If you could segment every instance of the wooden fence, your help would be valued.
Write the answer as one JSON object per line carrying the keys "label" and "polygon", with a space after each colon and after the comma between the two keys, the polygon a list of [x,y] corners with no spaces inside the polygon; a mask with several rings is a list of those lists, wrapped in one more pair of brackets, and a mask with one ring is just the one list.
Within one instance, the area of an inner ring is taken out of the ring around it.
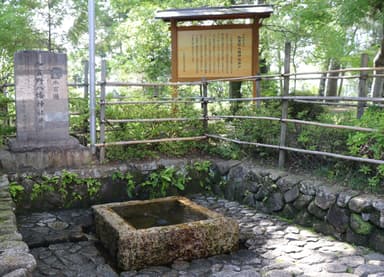
{"label": "wooden fence", "polygon": [[[377,98],[367,97],[367,77],[382,77],[382,75],[368,74],[379,68],[369,68],[362,64],[364,67],[321,72],[289,73],[289,60],[286,60],[284,74],[251,76],[240,78],[233,78],[208,81],[203,79],[199,82],[179,83],[137,83],[109,82],[105,79],[106,74],[102,73],[100,100],[100,140],[96,145],[100,150],[100,160],[103,161],[105,157],[105,148],[116,145],[126,145],[184,141],[210,139],[225,141],[241,145],[249,145],[279,150],[279,167],[284,167],[287,151],[297,152],[305,154],[318,155],[347,160],[377,164],[384,164],[384,160],[379,160],[305,149],[301,149],[287,146],[286,140],[287,136],[287,123],[316,126],[318,127],[350,130],[360,132],[377,132],[378,129],[322,123],[288,118],[289,101],[295,101],[307,103],[315,103],[321,105],[344,105],[355,106],[357,110],[357,116],[361,117],[365,107],[370,103],[379,105],[384,102],[384,98]],[[168,103],[179,104],[177,103],[201,104],[201,115],[198,119],[203,122],[204,132],[200,136],[171,138],[136,140],[132,141],[106,141],[105,124],[140,122],[167,122],[196,120],[196,118],[168,118],[134,119],[119,119],[105,118],[105,108],[109,105],[123,105],[170,104]],[[274,121],[280,123],[280,137],[278,145],[266,144],[249,141],[243,141],[221,135],[207,133],[208,122],[222,119],[245,119]],[[340,78],[359,79],[359,91],[357,97],[298,96],[290,96],[290,80],[298,80],[319,79],[324,77],[315,78],[309,75],[317,74],[322,76],[331,72],[357,72],[358,74],[347,76],[340,76]],[[201,95],[193,100],[180,98],[152,101],[106,101],[105,92],[107,86],[130,87],[134,86],[143,87],[157,87],[200,86]],[[214,82],[240,81],[248,81],[255,80],[259,82],[266,80],[279,80],[283,78],[283,95],[271,97],[241,98],[218,98],[210,97],[209,91]],[[281,117],[225,115],[208,115],[208,106],[215,103],[224,102],[254,102],[256,108],[261,101],[282,101]],[[102,68],[103,73],[107,69],[104,61]],[[366,61],[366,57],[362,57],[362,61]]]}
{"label": "wooden fence", "polygon": [[[356,107],[358,118],[362,115],[366,106],[370,104],[381,105],[384,99],[367,97],[368,93],[367,78],[382,77],[384,75],[374,74],[375,70],[383,70],[384,68],[367,68],[367,58],[363,54],[361,67],[321,72],[290,73],[289,47],[286,47],[286,57],[283,74],[248,76],[241,78],[233,78],[217,80],[202,80],[198,82],[178,83],[148,83],[112,82],[107,80],[106,67],[106,61],[102,61],[101,74],[101,80],[97,84],[100,88],[100,94],[98,98],[99,110],[99,131],[98,142],[90,147],[96,147],[100,149],[100,161],[104,162],[106,148],[118,145],[126,145],[156,143],[183,141],[191,141],[211,139],[230,142],[241,145],[248,145],[273,149],[279,152],[279,158],[278,163],[279,167],[284,167],[287,153],[288,151],[314,155],[318,155],[347,160],[377,164],[384,164],[384,160],[379,160],[320,151],[291,147],[287,146],[287,124],[291,123],[315,126],[322,128],[329,128],[350,130],[358,132],[378,132],[378,129],[331,124],[288,118],[289,101],[312,103],[323,105],[347,105]],[[186,122],[199,119],[203,125],[203,131],[199,136],[147,139],[141,140],[107,141],[106,124],[126,124],[134,122],[173,122],[182,121]],[[267,144],[249,141],[244,141],[217,134],[210,134],[207,127],[209,121],[223,120],[226,119],[236,119],[240,120],[249,119],[257,121],[263,120],[280,122],[280,135],[278,144]],[[139,105],[156,104],[160,105],[169,104],[175,105],[182,104],[201,105],[201,116],[197,118],[180,117],[123,119],[107,118],[106,113],[106,107],[113,105]],[[309,80],[322,78],[359,79],[358,97],[302,96],[292,96],[290,92],[290,81],[295,80]],[[260,94],[260,83],[267,80],[283,81],[283,95],[273,97],[239,98],[220,98],[214,97],[214,82],[244,81],[255,81]],[[179,95],[177,98],[171,97],[167,99],[142,101],[125,100],[120,97],[106,97],[107,87],[130,87],[153,88],[157,89],[163,87],[177,88],[181,86],[197,87],[200,92],[198,96],[185,98]],[[241,102],[252,102],[257,110],[262,101],[278,101],[282,103],[280,117],[253,116],[225,115],[210,115],[208,111],[209,105],[225,102]],[[84,87],[84,97],[87,97],[88,89],[87,72],[84,84],[69,84],[69,86]],[[353,75],[334,77],[323,77],[334,72],[345,73],[352,71]],[[320,75],[314,78],[313,75]]]}

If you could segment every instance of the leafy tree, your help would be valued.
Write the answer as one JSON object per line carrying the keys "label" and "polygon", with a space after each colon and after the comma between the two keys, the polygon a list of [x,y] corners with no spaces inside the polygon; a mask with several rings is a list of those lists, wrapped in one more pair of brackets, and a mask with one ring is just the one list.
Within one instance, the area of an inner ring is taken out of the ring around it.
{"label": "leafy tree", "polygon": [[[339,15],[341,24],[348,27],[355,27],[359,28],[367,26],[369,27],[364,29],[370,30],[370,33],[377,28],[377,24],[381,30],[378,41],[372,40],[373,44],[380,45],[376,56],[374,60],[374,65],[381,68],[384,64],[384,2],[381,0],[334,0],[340,7]],[[382,77],[376,77],[372,89],[372,94],[377,97],[383,96],[384,82]],[[376,74],[382,74],[384,71],[377,71]]]}
{"label": "leafy tree", "polygon": [[24,49],[36,48],[40,46],[39,37],[38,33],[31,26],[31,19],[33,10],[36,6],[34,1],[19,1],[13,0],[11,1],[4,1],[0,6],[0,24],[1,28],[0,37],[0,43],[1,47],[0,52],[0,85],[8,82],[12,79],[13,57],[14,52]]}
{"label": "leafy tree", "polygon": [[45,48],[49,51],[58,50],[62,50],[62,45],[66,39],[66,33],[59,29],[63,26],[63,21],[68,15],[68,5],[67,1],[57,0],[39,0],[38,7],[36,11],[36,16],[35,20],[37,27],[44,38],[44,42]]}

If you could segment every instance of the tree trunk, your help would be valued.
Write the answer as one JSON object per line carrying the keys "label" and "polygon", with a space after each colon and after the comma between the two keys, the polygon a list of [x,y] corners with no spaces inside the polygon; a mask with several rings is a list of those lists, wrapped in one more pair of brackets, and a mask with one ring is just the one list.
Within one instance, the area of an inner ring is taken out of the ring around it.
{"label": "tree trunk", "polygon": [[[326,96],[328,97],[337,96],[338,88],[338,80],[339,79],[335,78],[339,76],[339,72],[330,72],[329,74],[328,72],[328,77],[330,77],[327,82]],[[336,70],[340,69],[340,64],[338,60],[332,59],[330,66],[330,70]]]}
{"label": "tree trunk", "polygon": [[[319,85],[318,96],[325,96],[325,92],[326,84],[327,78],[326,80],[327,75],[326,73],[322,73]],[[324,64],[325,72],[328,69],[330,64],[330,60],[328,58],[325,65]]]}
{"label": "tree trunk", "polygon": [[319,85],[318,96],[324,96],[325,94],[326,78],[326,73],[322,73]]}
{"label": "tree trunk", "polygon": [[[340,80],[337,96],[338,96],[340,97],[342,93],[343,87],[344,81],[343,83],[344,79],[340,79]],[[345,74],[343,73],[345,72],[342,72],[340,74],[342,78]],[[341,70],[343,67],[340,67]]]}
{"label": "tree trunk", "polygon": [[[384,78],[382,77],[375,77],[373,81],[372,90],[372,97],[381,97],[383,96],[384,84]],[[377,54],[374,59],[374,67],[384,67],[384,38],[381,42],[381,45],[379,50]],[[384,74],[384,70],[376,70],[375,69],[374,74]]]}
{"label": "tree trunk", "polygon": [[[229,87],[229,97],[232,98],[241,98],[241,86],[242,82],[240,81],[233,81],[235,82],[230,82]],[[235,115],[239,109],[240,105],[240,102],[236,101],[232,101],[234,102],[230,102],[230,109],[232,114]]]}

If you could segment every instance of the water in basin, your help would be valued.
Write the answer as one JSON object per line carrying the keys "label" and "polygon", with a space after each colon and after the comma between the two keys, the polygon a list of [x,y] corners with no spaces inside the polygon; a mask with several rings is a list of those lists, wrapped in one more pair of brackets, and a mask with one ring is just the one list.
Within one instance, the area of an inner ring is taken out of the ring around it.
{"label": "water in basin", "polygon": [[183,204],[176,200],[171,201],[158,202],[132,206],[123,206],[113,207],[112,210],[125,220],[130,225],[137,229],[143,229],[162,226],[174,225],[207,219],[207,216]]}

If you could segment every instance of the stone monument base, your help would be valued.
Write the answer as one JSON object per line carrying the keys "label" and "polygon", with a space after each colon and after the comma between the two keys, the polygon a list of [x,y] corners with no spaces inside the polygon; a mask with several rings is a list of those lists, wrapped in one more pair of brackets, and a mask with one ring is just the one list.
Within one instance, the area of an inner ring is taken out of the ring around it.
{"label": "stone monument base", "polygon": [[49,140],[50,139],[30,140],[26,140],[26,141],[15,139],[10,140],[8,145],[11,152],[31,152],[50,149],[51,150],[64,149],[62,150],[78,149],[80,146],[79,141],[73,137],[69,136],[65,138]]}
{"label": "stone monument base", "polygon": [[0,170],[2,169],[8,172],[18,172],[28,170],[37,170],[56,169],[72,167],[76,167],[91,163],[92,159],[92,155],[90,149],[77,143],[77,147],[65,147],[56,145],[56,147],[51,146],[49,147],[33,148],[28,150],[20,151],[0,150]]}

